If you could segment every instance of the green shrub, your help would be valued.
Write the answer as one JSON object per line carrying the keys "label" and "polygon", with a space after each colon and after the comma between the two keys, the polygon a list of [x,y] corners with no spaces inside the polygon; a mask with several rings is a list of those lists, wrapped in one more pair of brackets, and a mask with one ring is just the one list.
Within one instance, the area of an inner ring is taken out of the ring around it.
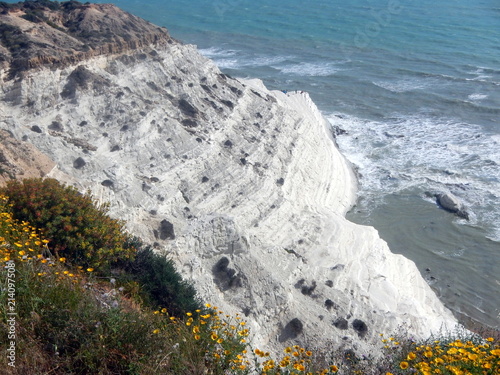
{"label": "green shrub", "polygon": [[124,223],[111,218],[107,215],[108,205],[96,205],[90,193],[81,194],[75,188],[62,185],[56,179],[26,179],[22,181],[9,181],[0,192],[8,196],[15,219],[26,221],[38,228],[42,228],[44,237],[50,240],[48,247],[58,257],[64,257],[70,262],[86,267],[92,267],[100,270],[104,270],[117,261],[123,259],[132,259],[135,253],[135,249],[127,244],[130,236],[124,233]]}
{"label": "green shrub", "polygon": [[194,311],[201,308],[201,303],[196,297],[196,292],[193,286],[183,280],[181,275],[177,272],[171,260],[153,252],[150,246],[139,246],[134,261],[129,262],[123,266],[125,270],[131,277],[133,281],[137,282],[140,286],[140,296],[147,304],[157,308],[163,306],[168,306],[169,311],[176,316],[180,316],[183,312],[190,311]]}
{"label": "green shrub", "polygon": [[11,25],[4,23],[0,24],[0,41],[1,45],[8,49],[13,54],[18,52],[28,47],[30,42],[29,40],[19,27]]}
{"label": "green shrub", "polygon": [[[16,259],[16,368],[7,373],[23,375],[48,374],[92,374],[99,375],[126,374],[139,374],[144,360],[149,361],[162,350],[165,344],[153,331],[159,324],[159,318],[151,313],[119,306],[115,308],[109,308],[99,301],[110,287],[103,283],[99,285],[88,283],[86,289],[80,282],[82,275],[76,272],[74,277],[63,276],[64,263],[57,263],[54,267],[49,267],[36,260],[20,261]],[[2,340],[0,340],[0,352],[5,353],[8,341],[4,340],[6,331],[7,304],[0,304]],[[0,359],[0,368],[7,368],[5,354]],[[7,298],[5,290],[0,290],[0,301]],[[6,277],[3,267],[0,272],[3,281]]]}
{"label": "green shrub", "polygon": [[23,18],[31,22],[38,23],[45,22],[46,18],[43,13],[40,9],[36,9],[34,10],[26,10],[24,15],[20,16]]}

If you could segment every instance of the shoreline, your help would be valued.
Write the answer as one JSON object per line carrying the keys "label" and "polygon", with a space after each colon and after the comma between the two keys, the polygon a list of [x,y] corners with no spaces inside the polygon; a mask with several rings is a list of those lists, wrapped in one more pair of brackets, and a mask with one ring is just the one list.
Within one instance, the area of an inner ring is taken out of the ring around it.
{"label": "shoreline", "polygon": [[[335,141],[332,131],[332,125],[321,113],[315,104],[310,98],[308,94],[304,91],[297,91],[284,93],[280,91],[273,91],[277,97],[284,99],[290,107],[294,107],[297,104],[294,98],[302,98],[308,105],[309,109],[313,111],[318,122],[323,124],[323,127],[325,131],[324,135],[332,141],[332,145],[338,155],[337,163],[340,161],[343,166],[349,169],[350,176],[353,183],[351,189],[352,196],[351,203],[346,209],[342,211],[342,215],[345,219],[345,215],[356,206],[357,199],[358,177],[355,172],[356,170],[346,157],[343,155]],[[433,297],[437,299],[444,309],[449,313],[448,318],[451,318],[447,326],[450,329],[458,324],[456,319],[444,305],[442,301],[437,296],[430,286],[424,280],[424,287],[429,290]],[[404,258],[405,262],[410,262],[416,267],[412,261],[406,257],[393,253],[389,250],[392,256],[400,256]],[[417,270],[418,276],[423,280],[423,275]],[[435,327],[439,330],[443,327]],[[372,226],[368,227],[375,230]],[[433,332],[437,332],[435,329]]]}

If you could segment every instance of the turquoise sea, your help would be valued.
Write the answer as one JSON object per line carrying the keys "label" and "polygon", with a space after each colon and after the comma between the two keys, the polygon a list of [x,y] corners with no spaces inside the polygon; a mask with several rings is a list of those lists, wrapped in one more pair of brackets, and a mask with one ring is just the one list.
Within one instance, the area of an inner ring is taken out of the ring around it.
{"label": "turquoise sea", "polygon": [[[169,29],[173,37],[186,43],[196,44],[202,53],[215,61],[224,72],[233,76],[259,78],[271,89],[307,90],[332,125],[346,131],[337,138],[340,149],[355,166],[359,174],[359,201],[348,216],[350,220],[377,228],[392,250],[413,260],[444,303],[462,320],[500,328],[500,3],[496,0],[350,0],[273,1],[253,0],[178,1],[166,0],[115,0],[115,4],[128,11]],[[462,200],[470,213],[470,221],[460,219],[440,209],[428,193],[451,192]]]}

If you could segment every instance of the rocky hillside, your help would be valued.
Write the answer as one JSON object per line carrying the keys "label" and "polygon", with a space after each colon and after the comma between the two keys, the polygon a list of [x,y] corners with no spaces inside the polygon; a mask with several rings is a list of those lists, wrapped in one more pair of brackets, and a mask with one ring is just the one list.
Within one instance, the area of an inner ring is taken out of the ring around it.
{"label": "rocky hillside", "polygon": [[55,167],[55,163],[39,151],[30,143],[16,140],[9,131],[4,130],[0,130],[0,186],[4,184],[6,180],[15,179],[19,179],[37,177],[42,177],[46,175]]}
{"label": "rocky hillside", "polygon": [[[374,229],[349,223],[343,216],[355,201],[356,182],[351,169],[336,148],[329,128],[307,93],[269,92],[259,80],[245,81],[223,75],[213,63],[200,55],[194,46],[183,45],[168,37],[167,32],[109,5],[82,5],[71,1],[56,8],[42,7],[41,13],[65,31],[26,17],[25,5],[18,5],[1,15],[2,24],[18,27],[31,44],[14,53],[2,38],[4,54],[0,99],[0,128],[10,131],[17,140],[32,144],[58,164],[49,174],[82,189],[90,188],[99,199],[110,202],[113,216],[127,220],[129,230],[155,245],[157,250],[173,258],[184,276],[193,281],[202,300],[247,317],[256,345],[272,350],[294,343],[310,347],[332,345],[362,351],[379,341],[379,333],[390,333],[402,326],[418,338],[456,322],[450,312],[440,303],[412,262],[399,255],[393,255]],[[32,62],[17,76],[8,73],[19,55]],[[70,44],[52,42],[44,48],[34,40],[49,40],[55,34]],[[74,30],[89,30],[91,23],[94,34],[86,38]]]}
{"label": "rocky hillside", "polygon": [[2,3],[0,18],[0,58],[4,71],[8,72],[10,79],[29,69],[41,66],[64,66],[77,63],[95,56],[134,50],[155,43],[167,43],[172,41],[166,30],[120,10],[109,4],[84,4],[74,1],[59,3],[55,1],[42,0],[11,4]]}

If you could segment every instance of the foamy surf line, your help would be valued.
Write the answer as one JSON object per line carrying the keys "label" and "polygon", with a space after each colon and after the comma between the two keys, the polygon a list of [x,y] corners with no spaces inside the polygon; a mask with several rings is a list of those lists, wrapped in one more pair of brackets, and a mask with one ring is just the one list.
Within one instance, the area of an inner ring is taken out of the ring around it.
{"label": "foamy surf line", "polygon": [[332,75],[336,73],[340,70],[334,63],[297,63],[299,64],[294,64],[282,66],[275,66],[273,67],[281,72],[279,73],[285,74],[301,76],[328,76]]}
{"label": "foamy surf line", "polygon": [[224,69],[239,69],[247,67],[270,67],[279,70],[280,68],[273,67],[274,65],[283,63],[294,58],[294,56],[268,56],[264,55],[250,56],[245,56],[241,51],[230,49],[227,50],[215,47],[204,49],[200,49],[199,52],[206,57],[214,61],[219,68]]}
{"label": "foamy surf line", "polygon": [[433,119],[420,116],[406,117],[395,115],[391,121],[369,121],[346,115],[331,115],[327,117],[332,125],[338,127],[348,133],[337,137],[337,141],[342,152],[359,170],[361,176],[360,185],[360,195],[369,196],[371,200],[382,202],[385,194],[397,194],[414,189],[423,192],[451,192],[459,197],[471,212],[471,220],[466,224],[484,226],[489,231],[488,236],[497,240],[500,229],[500,208],[497,203],[500,198],[500,143],[497,136],[485,134],[479,126],[455,122],[449,119]]}

